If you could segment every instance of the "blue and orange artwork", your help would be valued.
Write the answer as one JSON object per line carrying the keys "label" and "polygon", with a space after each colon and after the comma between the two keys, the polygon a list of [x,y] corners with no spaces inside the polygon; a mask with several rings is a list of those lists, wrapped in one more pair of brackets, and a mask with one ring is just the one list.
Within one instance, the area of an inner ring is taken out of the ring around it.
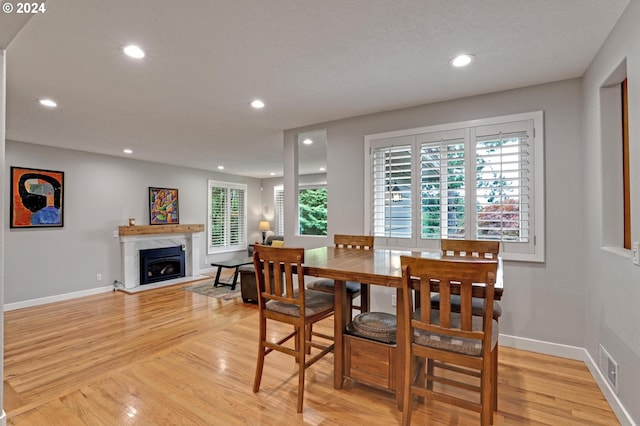
{"label": "blue and orange artwork", "polygon": [[11,219],[10,224],[11,228],[50,227],[63,227],[63,198],[64,172],[16,167],[11,167],[11,209],[10,213]]}

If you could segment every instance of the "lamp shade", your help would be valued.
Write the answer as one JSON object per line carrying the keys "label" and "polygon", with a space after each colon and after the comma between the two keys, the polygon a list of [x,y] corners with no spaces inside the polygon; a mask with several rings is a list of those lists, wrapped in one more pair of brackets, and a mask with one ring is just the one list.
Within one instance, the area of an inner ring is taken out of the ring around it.
{"label": "lamp shade", "polygon": [[268,221],[260,221],[258,226],[260,231],[268,231],[270,230],[270,226]]}

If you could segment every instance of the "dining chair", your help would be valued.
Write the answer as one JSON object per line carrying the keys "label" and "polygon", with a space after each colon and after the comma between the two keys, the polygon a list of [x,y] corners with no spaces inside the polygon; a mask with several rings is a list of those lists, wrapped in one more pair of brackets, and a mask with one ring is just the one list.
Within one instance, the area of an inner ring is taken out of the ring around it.
{"label": "dining chair", "polygon": [[[446,239],[441,239],[441,254],[443,258],[448,257],[456,257],[486,259],[497,259],[499,254],[500,245],[500,241],[459,240]],[[472,298],[472,304],[474,315],[482,315],[484,308],[484,299]],[[493,301],[493,318],[498,322],[502,312],[502,307],[499,301]],[[460,312],[460,298],[456,295],[451,295],[451,309],[455,312]],[[432,309],[438,309],[440,297],[437,293],[431,297]],[[498,360],[498,345],[495,349],[496,353],[494,359],[495,365],[493,370],[497,382]],[[494,410],[497,410],[497,395],[493,398],[494,404]]]}
{"label": "dining chair", "polygon": [[[361,283],[349,281],[345,283],[347,295],[349,302],[349,322],[353,317],[353,308],[362,312],[368,312],[370,299],[369,290],[368,285]],[[374,236],[356,235],[334,234],[334,244],[336,248],[342,248],[362,250],[373,250],[374,240]],[[330,279],[320,279],[308,283],[307,288],[334,294],[334,280]],[[360,295],[360,305],[354,305],[352,301]]]}
{"label": "dining chair", "polygon": [[[259,245],[255,245],[253,258],[258,288],[259,324],[259,347],[253,392],[257,393],[260,387],[265,358],[271,351],[277,351],[294,357],[298,365],[298,385],[297,412],[302,413],[304,393],[305,370],[334,349],[333,337],[311,331],[311,325],[332,315],[334,308],[334,296],[327,293],[305,289],[303,274],[295,274],[303,269],[304,248],[281,248]],[[272,321],[290,324],[294,327],[292,332],[274,342],[268,337],[267,326]],[[311,342],[312,335],[331,342],[327,343]],[[311,357],[312,348],[316,350]],[[289,341],[293,340],[293,345]]]}
{"label": "dining chair", "polygon": [[[450,259],[435,259],[401,256],[403,300],[403,339],[405,343],[403,405],[403,426],[411,423],[413,395],[437,400],[478,412],[483,426],[493,423],[494,399],[497,386],[493,373],[495,352],[498,336],[498,323],[493,318],[493,303],[485,303],[482,316],[473,315],[472,294],[477,298],[493,300],[497,265],[497,260],[481,259],[474,260]],[[429,300],[433,282],[438,283],[437,292],[440,296],[439,309],[433,309]],[[452,312],[450,301],[452,295],[460,295],[460,312]],[[421,308],[415,310],[412,289],[419,290],[419,296],[422,300]],[[475,400],[460,392],[452,393],[451,386],[477,393]]]}
{"label": "dining chair", "polygon": [[[461,240],[441,239],[441,256],[444,258],[452,257],[457,258],[498,259],[500,243],[495,241]],[[474,298],[473,302],[474,314],[482,315],[484,300]],[[498,301],[494,301],[493,315],[496,320],[501,316],[502,308]],[[451,299],[452,310],[459,312],[459,306],[460,302],[459,297],[454,295]],[[440,296],[436,294],[431,297],[432,308],[437,308],[440,301]]]}

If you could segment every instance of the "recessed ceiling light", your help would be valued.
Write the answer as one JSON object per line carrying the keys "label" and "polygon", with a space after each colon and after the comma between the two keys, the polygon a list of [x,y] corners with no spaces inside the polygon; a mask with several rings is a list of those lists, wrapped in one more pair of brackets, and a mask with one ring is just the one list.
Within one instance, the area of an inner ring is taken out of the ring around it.
{"label": "recessed ceiling light", "polygon": [[127,148],[122,151],[126,154],[132,154],[133,152],[133,150],[128,148]]}
{"label": "recessed ceiling light", "polygon": [[264,107],[265,106],[264,102],[258,99],[254,99],[250,104],[254,109],[260,109]]}
{"label": "recessed ceiling light", "polygon": [[270,176],[274,176],[277,174],[274,172],[270,172],[270,174],[269,172]]}
{"label": "recessed ceiling light", "polygon": [[309,139],[311,138],[307,138],[302,141],[304,145],[309,145],[313,144],[313,140]]}
{"label": "recessed ceiling light", "polygon": [[473,61],[474,57],[474,55],[467,54],[463,54],[457,56],[451,60],[451,65],[455,67],[463,67],[468,65]]}
{"label": "recessed ceiling light", "polygon": [[224,166],[220,165],[216,167],[220,170],[223,170],[224,168]]}
{"label": "recessed ceiling light", "polygon": [[53,108],[57,107],[57,103],[51,99],[45,98],[39,100],[39,103],[44,106],[51,108]]}
{"label": "recessed ceiling light", "polygon": [[145,54],[145,53],[139,46],[133,45],[129,45],[125,47],[124,46],[123,50],[125,54],[133,58],[139,59],[144,58]]}
{"label": "recessed ceiling light", "polygon": [[322,171],[326,171],[326,168],[324,167],[320,167],[319,170]]}

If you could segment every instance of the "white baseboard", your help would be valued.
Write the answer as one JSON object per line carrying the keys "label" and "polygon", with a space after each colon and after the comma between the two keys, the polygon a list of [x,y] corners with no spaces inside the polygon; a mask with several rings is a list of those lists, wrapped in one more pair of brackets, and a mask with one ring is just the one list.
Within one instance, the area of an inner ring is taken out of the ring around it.
{"label": "white baseboard", "polygon": [[3,305],[4,311],[9,311],[36,306],[44,304],[72,299],[85,296],[93,295],[106,292],[113,291],[115,286],[109,285],[107,286],[99,287],[87,290],[63,294],[41,298],[6,304]]}
{"label": "white baseboard", "polygon": [[514,336],[500,334],[499,341],[501,346],[503,346],[565,358],[583,361],[586,365],[604,396],[622,425],[637,426],[631,416],[625,408],[609,384],[589,353],[585,348],[559,344]]}

